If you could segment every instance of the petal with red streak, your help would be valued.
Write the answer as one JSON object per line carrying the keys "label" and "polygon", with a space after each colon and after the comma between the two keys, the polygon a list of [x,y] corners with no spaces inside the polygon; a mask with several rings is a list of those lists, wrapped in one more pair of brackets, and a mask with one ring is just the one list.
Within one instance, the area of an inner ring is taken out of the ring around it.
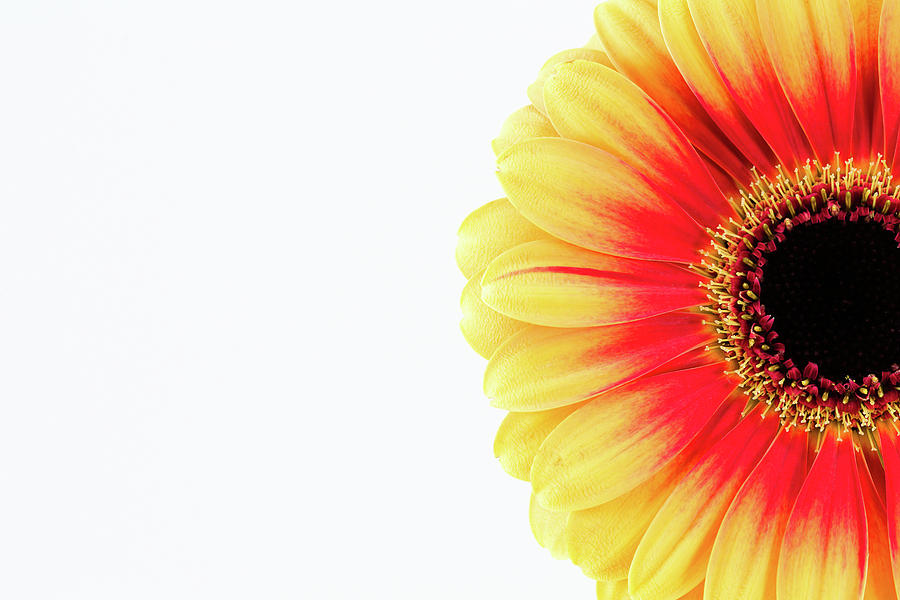
{"label": "petal with red streak", "polygon": [[823,162],[830,162],[837,150],[848,156],[852,149],[851,140],[856,94],[856,61],[854,41],[854,23],[848,0],[808,0],[789,2],[781,0],[758,0],[757,5],[762,33],[775,71],[788,100],[816,155]]}
{"label": "petal with red streak", "polygon": [[807,474],[807,433],[803,431],[782,431],[743,485],[725,515],[713,546],[706,575],[704,595],[708,600],[770,600],[775,598],[777,567],[780,548],[791,509]]}
{"label": "petal with red streak", "polygon": [[885,508],[868,467],[868,463],[862,452],[875,453],[871,451],[863,450],[857,456],[857,464],[860,475],[862,493],[865,507],[869,546],[869,555],[865,590],[863,600],[897,600],[893,576]]}
{"label": "petal with red streak", "polygon": [[699,276],[681,267],[667,263],[627,259],[593,252],[555,240],[544,240],[518,246],[502,254],[488,266],[481,282],[482,300],[496,311],[521,321],[553,327],[586,327],[626,322],[700,305],[706,302],[705,290],[699,287]]}
{"label": "petal with red streak", "polygon": [[588,577],[606,580],[614,580],[626,578],[638,544],[658,511],[678,483],[706,452],[715,444],[739,421],[744,404],[742,391],[738,390],[722,404],[704,428],[683,451],[650,478],[625,494],[592,508],[571,513],[567,530],[567,545],[572,562],[579,566]]}
{"label": "petal with red streak", "polygon": [[857,73],[857,90],[854,120],[854,144],[853,157],[858,160],[874,159],[878,153],[883,151],[884,139],[879,86],[878,44],[879,28],[882,6],[882,0],[850,0],[849,4],[853,15]]}
{"label": "petal with red streak", "polygon": [[562,422],[544,442],[535,458],[531,474],[533,489],[542,505],[553,510],[581,510],[609,501],[631,490],[657,472],[683,450],[704,426],[736,385],[735,380],[723,373],[721,363],[710,366],[661,374],[643,378],[602,395],[588,403]]}
{"label": "petal with red streak", "polygon": [[629,572],[629,591],[635,598],[676,598],[686,593],[703,581],[711,551],[719,526],[738,490],[763,456],[778,432],[781,423],[776,415],[760,420],[759,412],[754,411],[747,416],[706,454],[675,488],[650,525],[638,547]]}
{"label": "petal with red streak", "polygon": [[789,519],[780,553],[777,577],[777,595],[779,599],[812,598],[819,600],[847,600],[862,597],[866,576],[868,545],[866,517],[853,443],[848,439],[838,442],[836,432],[829,429],[796,501]]}
{"label": "petal with red streak", "polygon": [[886,424],[878,428],[880,450],[885,472],[885,506],[892,566],[896,593],[900,597],[900,437]]}
{"label": "petal with red streak", "polygon": [[485,268],[495,258],[505,251],[523,243],[552,237],[547,233],[541,230],[522,216],[507,199],[500,199],[485,204],[468,215],[460,225],[456,250],[456,259],[458,267],[467,278],[471,278]]}
{"label": "petal with red streak", "polygon": [[811,154],[807,140],[783,92],[770,62],[760,29],[755,0],[689,0],[689,7],[698,33],[714,66],[737,104],[774,151],[779,160],[790,170],[806,161]]}
{"label": "petal with red streak", "polygon": [[514,335],[497,349],[488,364],[484,378],[484,391],[496,407],[517,411],[545,410],[585,400],[646,374],[674,358],[711,341],[713,335],[700,316],[694,314],[672,313],[630,323],[583,329],[527,328]]}
{"label": "petal with red streak", "polygon": [[544,88],[545,103],[549,117],[562,136],[589,144],[607,151],[647,176],[660,193],[671,197],[700,223],[713,227],[722,222],[722,216],[733,212],[689,141],[666,113],[637,86],[619,73],[602,65],[586,61],[576,61],[559,66]]}
{"label": "petal with red streak", "polygon": [[[687,0],[660,0],[658,9],[663,36],[673,60],[700,103],[723,132],[752,165],[765,174],[773,174],[777,163],[771,149],[737,104],[716,70],[701,41],[690,13]],[[733,174],[743,183],[749,183],[751,174],[748,168],[745,173]]]}
{"label": "petal with red streak", "polygon": [[878,46],[879,70],[879,80],[884,129],[884,154],[889,165],[896,159],[896,148],[898,144],[898,131],[900,131],[900,71],[897,67],[900,63],[900,3],[896,0],[886,0],[883,5],[880,23]]}
{"label": "petal with red streak", "polygon": [[510,200],[527,219],[559,238],[582,247],[618,256],[689,263],[697,262],[699,250],[709,244],[708,234],[673,200],[660,195],[640,172],[608,153],[583,143],[555,138],[539,138],[515,144],[498,158],[498,177]]}
{"label": "petal with red streak", "polygon": [[641,88],[673,119],[694,145],[736,177],[741,177],[746,170],[746,161],[734,148],[726,136],[721,132],[693,94],[670,56],[661,31],[656,2],[635,2],[631,0],[609,0],[598,5],[595,10],[595,24],[599,37],[616,69]]}

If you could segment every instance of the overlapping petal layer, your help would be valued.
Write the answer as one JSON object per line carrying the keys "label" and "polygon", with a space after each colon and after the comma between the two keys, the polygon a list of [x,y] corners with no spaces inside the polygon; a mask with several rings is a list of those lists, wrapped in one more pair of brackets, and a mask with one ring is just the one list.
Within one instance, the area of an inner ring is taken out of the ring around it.
{"label": "overlapping petal layer", "polygon": [[511,146],[524,140],[542,137],[554,137],[558,135],[548,118],[539,110],[532,105],[527,105],[514,112],[505,120],[498,135],[492,142],[492,150],[498,156]]}
{"label": "overlapping petal layer", "polygon": [[475,351],[486,358],[490,358],[498,346],[515,333],[528,326],[528,324],[511,318],[494,310],[482,301],[481,278],[481,272],[470,280],[464,288],[461,299],[461,308],[463,315],[460,325],[461,330],[466,340]]}
{"label": "overlapping petal layer", "polygon": [[501,423],[494,440],[494,453],[507,473],[519,479],[529,481],[533,460],[541,444],[558,425],[581,405],[577,403],[549,410],[533,412],[509,412]]}
{"label": "overlapping petal layer", "polygon": [[495,258],[505,251],[521,244],[541,239],[547,239],[551,236],[523,217],[507,199],[498,199],[484,205],[467,216],[459,228],[456,252],[457,265],[467,278],[471,278],[481,271]]}
{"label": "overlapping petal layer", "polygon": [[679,483],[655,517],[637,548],[629,573],[629,591],[634,600],[674,600],[701,583],[705,577],[706,567],[719,526],[732,500],[745,479],[756,466],[775,436],[780,426],[777,416],[762,420],[757,413],[751,413],[723,438],[717,442],[692,470]]}
{"label": "overlapping petal layer", "polygon": [[588,403],[560,424],[543,443],[533,463],[531,477],[534,492],[542,505],[553,510],[581,510],[615,499],[649,478],[685,448],[700,431],[735,386],[735,381],[722,373],[721,365],[716,364],[643,378],[602,395]]}
{"label": "overlapping petal layer", "polygon": [[762,35],[755,0],[689,0],[690,13],[707,53],[735,102],[774,151],[778,159],[790,169],[805,162],[811,155],[810,147],[773,70]]}
{"label": "overlapping petal layer", "polygon": [[569,512],[556,512],[547,510],[538,503],[533,495],[529,507],[529,519],[533,535],[540,545],[548,550],[554,558],[562,559],[568,556],[566,544],[565,531],[569,515]]}
{"label": "overlapping petal layer", "polygon": [[611,154],[586,144],[557,138],[538,138],[519,143],[506,150],[498,159],[498,177],[509,199],[527,219],[559,238],[582,247],[618,256],[689,263],[698,261],[698,250],[708,244],[707,233],[671,199],[660,195],[644,175]]}
{"label": "overlapping petal layer", "polygon": [[566,50],[556,54],[547,61],[541,69],[536,80],[528,87],[527,94],[533,105],[545,115],[549,115],[544,100],[544,89],[546,81],[557,69],[560,65],[577,60],[582,60],[612,67],[612,65],[604,50],[584,47]]}
{"label": "overlapping petal layer", "polygon": [[738,422],[743,405],[739,392],[722,404],[700,433],[672,460],[646,481],[621,496],[592,508],[571,513],[566,534],[570,557],[589,577],[610,581],[626,578],[638,544],[658,511],[685,473],[690,470],[707,450],[720,439]]}
{"label": "overlapping petal layer", "polygon": [[649,178],[660,194],[672,198],[697,221],[708,226],[715,226],[733,212],[689,141],[668,115],[639,88],[622,75],[602,65],[586,61],[577,61],[560,66],[544,86],[544,97],[548,116],[562,136],[589,144],[612,154]]}
{"label": "overlapping petal layer", "polygon": [[674,121],[699,149],[729,172],[740,178],[746,170],[746,165],[691,92],[667,50],[661,30],[655,1],[609,0],[598,5],[595,11],[595,23],[599,37],[616,69],[647,93]]}
{"label": "overlapping petal layer", "polygon": [[[771,150],[733,98],[730,91],[722,80],[705,49],[694,24],[687,0],[659,0],[658,7],[662,33],[673,60],[700,103],[731,142],[754,167],[767,174],[774,172],[776,161]],[[733,175],[746,184],[750,179],[749,169]]]}

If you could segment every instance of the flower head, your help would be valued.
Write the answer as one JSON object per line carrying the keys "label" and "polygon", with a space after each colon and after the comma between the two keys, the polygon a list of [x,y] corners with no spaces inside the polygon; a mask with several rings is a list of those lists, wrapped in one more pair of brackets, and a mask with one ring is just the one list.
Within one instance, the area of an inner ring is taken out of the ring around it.
{"label": "flower head", "polygon": [[461,227],[456,259],[469,281],[462,294],[464,336],[489,361],[483,387],[495,405],[509,411],[495,439],[495,452],[508,473],[532,483],[531,524],[538,541],[558,557],[567,557],[597,582],[597,598],[742,600],[897,599],[900,592],[900,299],[900,183],[891,172],[900,169],[900,1],[891,0],[609,0],[595,9],[596,35],[586,47],[564,51],[549,60],[527,92],[532,103],[512,114],[493,143],[504,197],[470,214]]}

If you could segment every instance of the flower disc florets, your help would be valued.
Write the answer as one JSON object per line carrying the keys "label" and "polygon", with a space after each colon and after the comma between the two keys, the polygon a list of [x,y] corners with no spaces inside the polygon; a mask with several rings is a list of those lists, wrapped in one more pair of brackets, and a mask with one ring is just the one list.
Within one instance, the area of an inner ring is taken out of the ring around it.
{"label": "flower disc florets", "polygon": [[862,170],[849,161],[823,165],[811,161],[791,176],[782,171],[774,178],[758,177],[736,207],[741,219],[712,232],[714,251],[704,252],[703,265],[712,279],[704,284],[711,304],[703,308],[714,315],[719,347],[732,363],[752,404],[763,402],[777,411],[785,427],[824,428],[830,423],[863,434],[872,433],[881,419],[900,419],[900,300],[895,308],[894,282],[900,273],[892,268],[900,265],[900,188],[893,184],[889,169],[879,160]]}

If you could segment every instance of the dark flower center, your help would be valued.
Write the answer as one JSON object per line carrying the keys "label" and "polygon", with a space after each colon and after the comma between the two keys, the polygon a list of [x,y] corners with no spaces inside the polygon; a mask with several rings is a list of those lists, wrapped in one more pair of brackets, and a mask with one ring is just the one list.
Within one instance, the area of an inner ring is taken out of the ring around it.
{"label": "dark flower center", "polygon": [[713,251],[702,252],[710,280],[700,284],[708,289],[710,304],[702,309],[716,316],[713,324],[718,338],[717,347],[731,363],[751,406],[763,401],[779,414],[784,426],[823,429],[834,422],[839,428],[871,436],[882,420],[900,421],[900,190],[885,164],[876,161],[864,168],[855,167],[850,160],[840,163],[808,163],[789,176],[782,170],[774,178],[759,177],[741,197],[737,210],[740,217],[720,226],[713,234]]}
{"label": "dark flower center", "polygon": [[859,381],[868,374],[889,371],[900,359],[900,250],[894,234],[875,222],[833,220],[797,227],[790,231],[774,251],[766,255],[767,262],[762,268],[760,302],[774,319],[773,327],[785,349],[785,355],[801,366],[811,362],[818,366],[820,375],[839,383],[848,376]]}

